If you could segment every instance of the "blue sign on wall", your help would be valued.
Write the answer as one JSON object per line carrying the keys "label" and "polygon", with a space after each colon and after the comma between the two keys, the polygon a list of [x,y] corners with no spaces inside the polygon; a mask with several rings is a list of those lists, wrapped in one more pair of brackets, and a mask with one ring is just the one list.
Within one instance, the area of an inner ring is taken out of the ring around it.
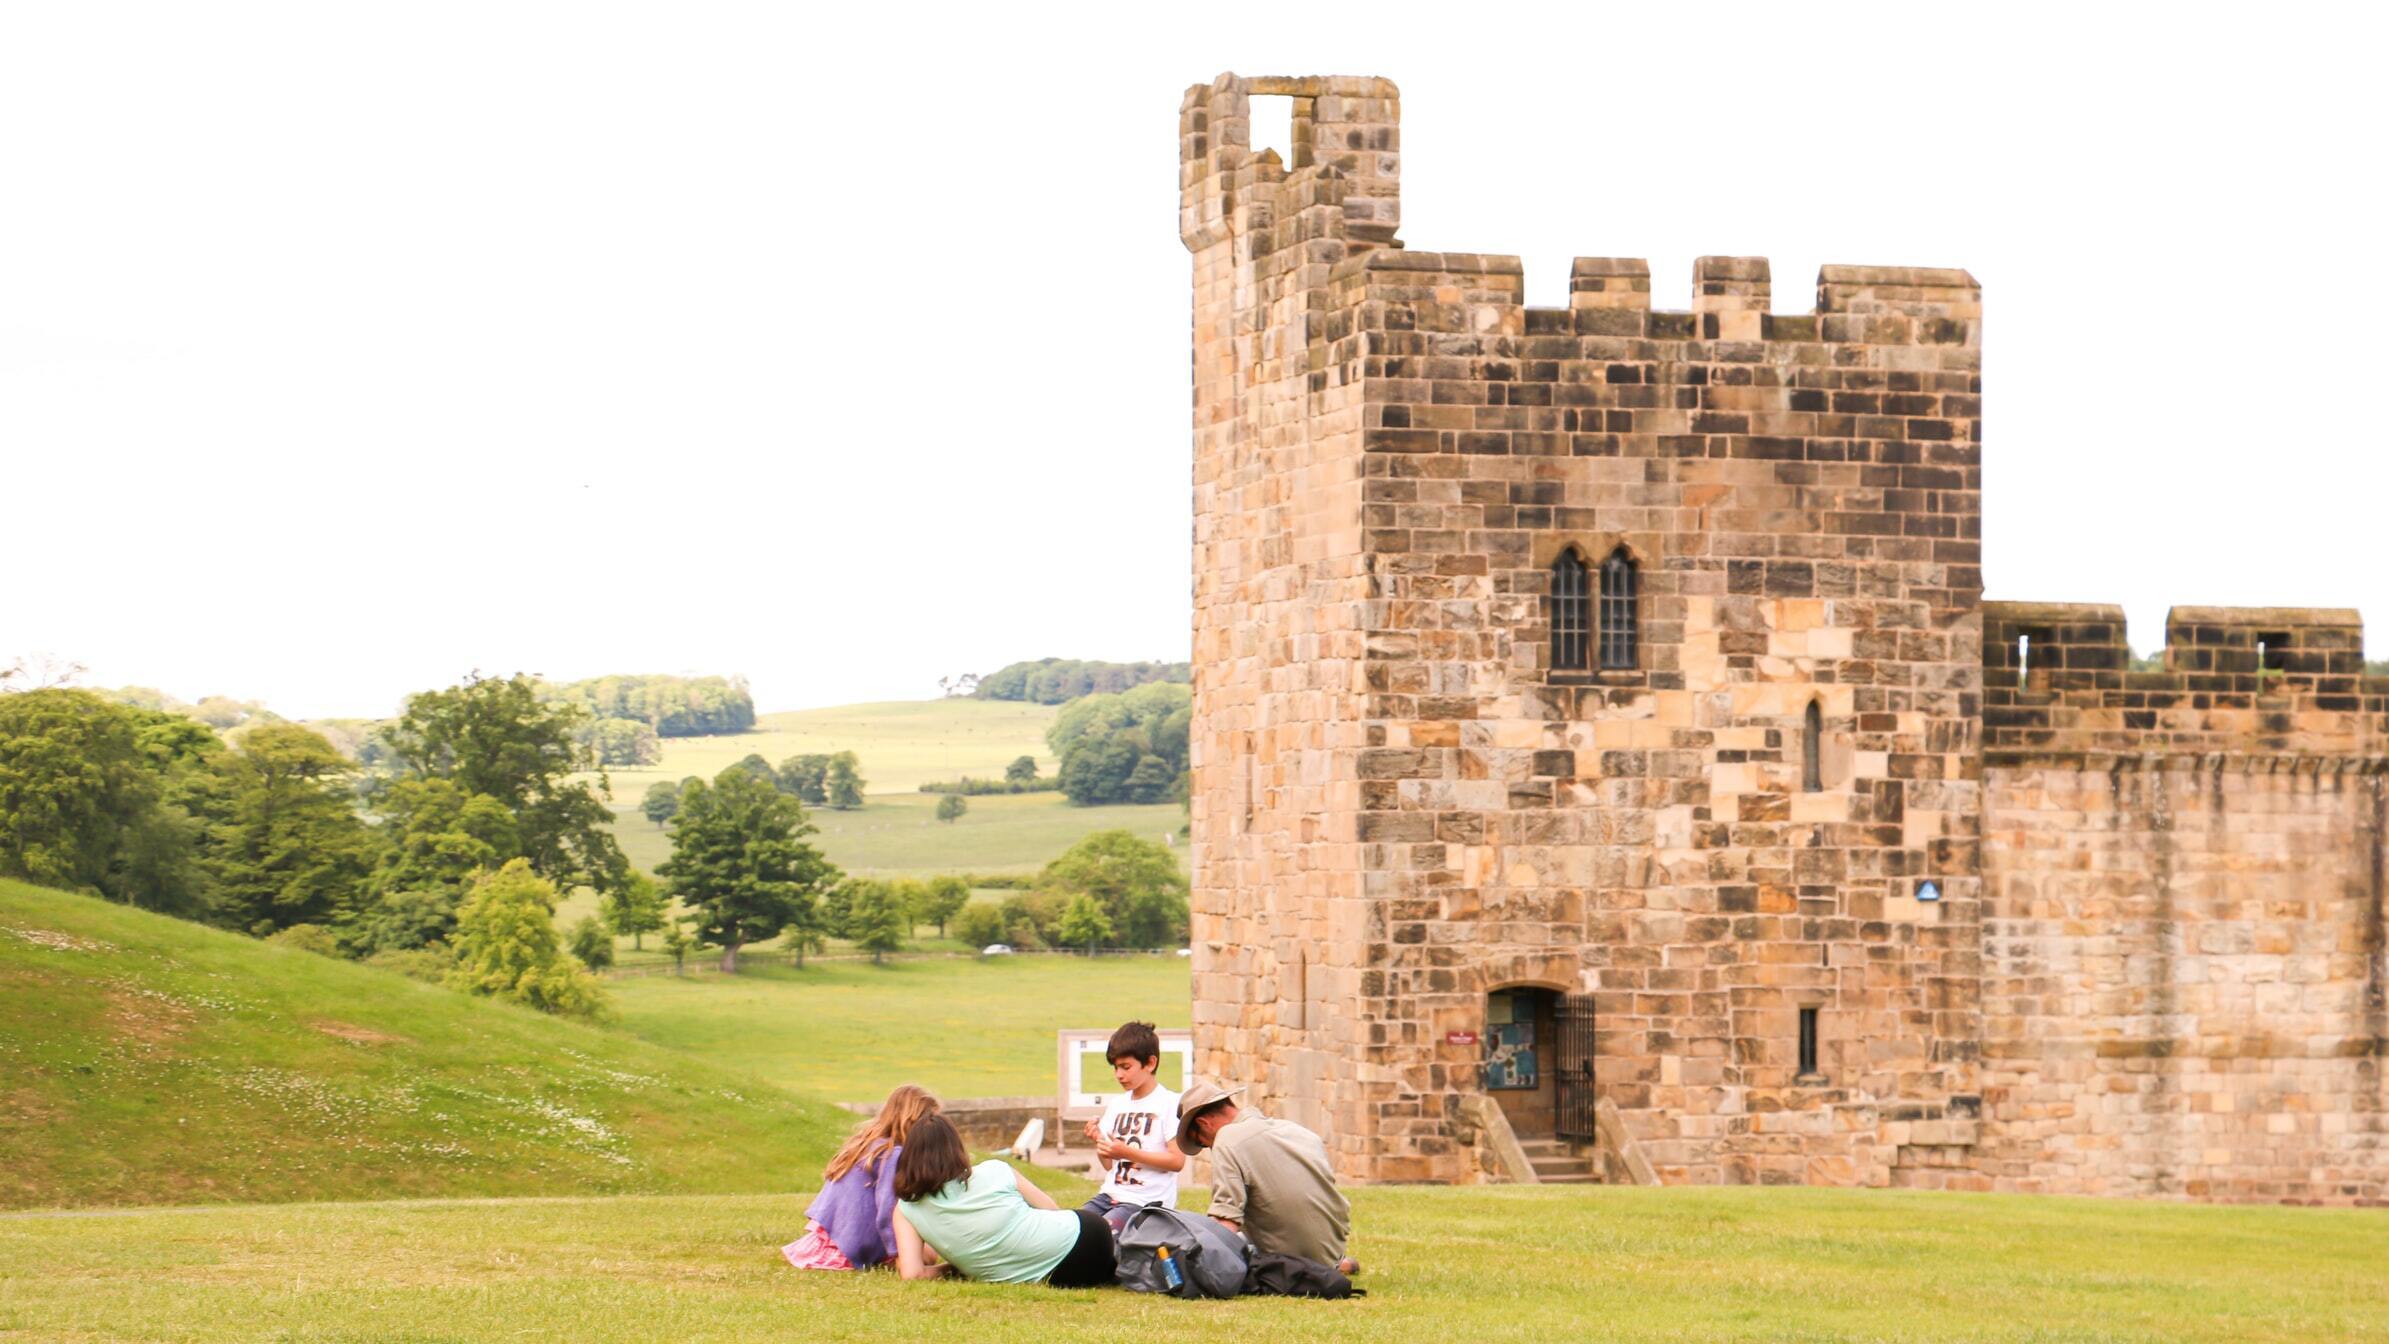
{"label": "blue sign on wall", "polygon": [[1941,892],[1936,882],[1930,879],[1924,879],[1919,882],[1915,894],[1918,901],[1938,901],[1941,897]]}

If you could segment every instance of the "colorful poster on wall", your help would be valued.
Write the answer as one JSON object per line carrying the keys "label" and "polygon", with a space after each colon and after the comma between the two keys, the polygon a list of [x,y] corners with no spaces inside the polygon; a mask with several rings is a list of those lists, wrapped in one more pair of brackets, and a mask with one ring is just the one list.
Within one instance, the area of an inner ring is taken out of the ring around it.
{"label": "colorful poster on wall", "polygon": [[1539,1075],[1536,1057],[1533,1022],[1507,1023],[1490,1027],[1486,1037],[1485,1086],[1490,1090],[1533,1090],[1539,1086]]}

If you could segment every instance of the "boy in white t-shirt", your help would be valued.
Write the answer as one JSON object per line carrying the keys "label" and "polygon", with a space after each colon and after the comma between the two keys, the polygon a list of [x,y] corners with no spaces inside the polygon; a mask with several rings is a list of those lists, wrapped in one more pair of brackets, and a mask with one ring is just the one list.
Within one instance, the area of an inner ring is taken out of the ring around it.
{"label": "boy in white t-shirt", "polygon": [[1103,1217],[1117,1233],[1135,1207],[1150,1205],[1174,1206],[1179,1174],[1189,1160],[1176,1144],[1178,1095],[1158,1083],[1160,1045],[1154,1024],[1132,1021],[1116,1030],[1108,1041],[1106,1053],[1124,1093],[1106,1100],[1100,1118],[1088,1123],[1086,1132],[1104,1166],[1104,1183],[1084,1208]]}

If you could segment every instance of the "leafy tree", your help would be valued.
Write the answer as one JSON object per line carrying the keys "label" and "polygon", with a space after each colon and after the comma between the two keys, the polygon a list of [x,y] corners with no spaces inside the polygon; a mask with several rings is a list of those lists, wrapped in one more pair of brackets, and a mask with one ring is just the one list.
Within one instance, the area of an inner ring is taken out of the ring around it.
{"label": "leafy tree", "polygon": [[573,925],[567,936],[568,944],[571,954],[593,971],[611,966],[615,959],[613,935],[595,916],[585,916]]}
{"label": "leafy tree", "polygon": [[634,871],[622,887],[601,897],[599,914],[613,934],[633,937],[635,950],[643,950],[643,933],[662,929],[666,923],[667,898],[662,887],[647,875]]}
{"label": "leafy tree", "polygon": [[1029,892],[1007,896],[998,906],[1005,941],[1023,947],[1036,948],[1051,944],[1062,908],[1062,898],[1051,893]]}
{"label": "leafy tree", "polygon": [[1038,772],[1034,756],[1024,754],[1016,758],[1006,767],[1005,776],[1007,781],[1016,783],[1036,780]]}
{"label": "leafy tree", "polygon": [[968,805],[966,799],[958,794],[946,794],[941,797],[935,808],[935,814],[938,821],[950,823],[960,818],[967,810]]}
{"label": "leafy tree", "polygon": [[954,920],[954,934],[957,939],[973,947],[984,947],[1004,940],[1005,929],[1002,914],[994,904],[983,904],[967,907]]}
{"label": "leafy tree", "polygon": [[1059,704],[1090,694],[1123,692],[1152,682],[1190,682],[1191,664],[1151,662],[1118,663],[1049,658],[1011,664],[979,679],[969,693],[983,699]]}
{"label": "leafy tree", "polygon": [[399,720],[385,733],[396,761],[413,777],[449,780],[466,791],[495,799],[515,818],[520,853],[539,874],[555,882],[612,891],[626,879],[630,868],[610,833],[611,812],[600,795],[607,782],[601,770],[594,786],[570,777],[596,763],[576,738],[587,712],[575,706],[542,704],[538,684],[526,674],[500,680],[475,674],[454,687],[411,695]]}
{"label": "leafy tree", "polygon": [[1060,941],[1068,945],[1081,947],[1091,955],[1095,949],[1113,936],[1113,927],[1102,906],[1092,896],[1081,894],[1072,898],[1062,914],[1056,932]]}
{"label": "leafy tree", "polygon": [[675,975],[685,974],[686,955],[696,945],[683,923],[677,919],[671,919],[665,923],[660,943],[662,950],[672,957]]}
{"label": "leafy tree", "polygon": [[651,725],[635,720],[609,717],[588,720],[577,733],[577,740],[592,753],[598,764],[613,766],[636,766],[657,763],[661,758],[660,740]]}
{"label": "leafy tree", "polygon": [[344,940],[360,955],[426,946],[444,940],[453,929],[456,912],[476,875],[520,854],[519,836],[514,816],[496,799],[468,792],[450,779],[404,778],[387,782],[378,795],[377,806],[386,843],[368,885],[369,899],[344,932]]}
{"label": "leafy tree", "polygon": [[195,744],[173,742],[177,729],[159,724],[162,716],[117,706],[88,691],[49,687],[0,696],[0,874],[52,886],[85,891],[152,909],[188,910],[204,897],[206,882],[196,858],[198,827],[167,798],[174,770],[207,770]]}
{"label": "leafy tree", "polygon": [[669,781],[659,781],[649,786],[643,796],[641,809],[644,816],[661,828],[679,808],[679,785]]}
{"label": "leafy tree", "polygon": [[1171,850],[1121,829],[1090,833],[1048,865],[1039,875],[1038,892],[1067,901],[1083,894],[1093,899],[1110,923],[1121,946],[1154,947],[1184,940],[1188,916],[1187,883]]}
{"label": "leafy tree", "polygon": [[821,894],[838,880],[838,871],[801,837],[814,833],[798,801],[735,765],[721,773],[710,786],[700,783],[683,790],[681,810],[672,821],[673,856],[657,869],[672,891],[696,915],[698,941],[723,948],[722,970],[735,973],[741,946],[771,938],[792,925],[802,929],[812,924]]}
{"label": "leafy tree", "polygon": [[897,909],[902,917],[906,937],[911,936],[919,924],[926,922],[920,915],[927,902],[927,886],[922,880],[906,878],[886,882]]}
{"label": "leafy tree", "polygon": [[458,917],[455,968],[447,978],[450,986],[473,994],[498,997],[560,1015],[590,1017],[602,1011],[604,996],[591,975],[563,954],[553,922],[557,888],[519,857],[476,882]]}
{"label": "leafy tree", "polygon": [[826,940],[819,926],[793,927],[784,936],[783,943],[791,950],[794,969],[802,971],[805,967],[807,953],[820,953],[826,949]]}
{"label": "leafy tree", "polygon": [[921,886],[921,893],[913,915],[916,922],[935,924],[940,938],[945,937],[947,924],[970,903],[971,889],[968,881],[956,876],[944,875],[931,879]]}
{"label": "leafy tree", "polygon": [[297,924],[332,925],[353,916],[374,864],[378,841],[356,812],[348,779],[352,765],[320,736],[296,724],[278,723],[251,728],[225,763],[225,813],[210,829],[205,852],[214,881],[214,903],[222,921],[260,935]]}
{"label": "leafy tree", "polygon": [[847,920],[848,935],[860,949],[871,953],[874,964],[882,964],[885,952],[899,951],[905,946],[907,917],[901,899],[891,883],[866,881],[856,885]]}
{"label": "leafy tree", "polygon": [[828,754],[801,754],[786,758],[778,768],[781,789],[808,806],[825,806],[828,800],[826,779],[830,758]]}
{"label": "leafy tree", "polygon": [[732,768],[743,770],[763,782],[777,787],[778,779],[777,771],[760,753],[750,753],[734,764]]}
{"label": "leafy tree", "polygon": [[385,955],[442,947],[453,932],[462,897],[445,889],[392,891],[370,900],[341,931],[343,944],[356,956],[374,962]]}
{"label": "leafy tree", "polygon": [[838,810],[853,810],[864,806],[865,781],[859,772],[859,763],[853,751],[839,752],[830,758],[825,781],[829,806]]}

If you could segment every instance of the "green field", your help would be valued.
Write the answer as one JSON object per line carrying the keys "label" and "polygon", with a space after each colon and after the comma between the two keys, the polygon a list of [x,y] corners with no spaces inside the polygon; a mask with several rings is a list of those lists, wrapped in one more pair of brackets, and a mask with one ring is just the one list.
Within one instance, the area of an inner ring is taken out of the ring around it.
{"label": "green field", "polygon": [[875,1101],[896,1084],[913,1081],[947,1097],[1050,1095],[1056,1087],[1055,1032],[1064,1028],[1111,1028],[1135,1017],[1182,1029],[1190,1024],[1189,962],[1180,956],[1025,956],[899,960],[877,967],[866,961],[812,962],[804,972],[757,962],[737,976],[645,977],[611,982],[623,1030],[800,1093],[838,1100]]}
{"label": "green field", "polygon": [[83,897],[0,881],[0,1207],[385,1198],[394,1196],[777,1189],[810,1176],[852,1117],[616,1030],[571,1023],[355,965]]}
{"label": "green field", "polygon": [[958,698],[861,704],[773,713],[759,717],[754,731],[735,735],[662,739],[662,762],[656,766],[608,769],[617,806],[634,809],[651,783],[694,775],[709,778],[752,752],[776,765],[791,755],[851,750],[857,753],[869,793],[912,793],[922,783],[962,776],[1001,777],[1008,763],[1024,753],[1037,758],[1044,774],[1055,769],[1043,736],[1059,711],[1058,706]]}
{"label": "green field", "polygon": [[[2376,1211],[2233,1208],[2048,1198],[1789,1189],[1546,1189],[1514,1188],[1355,1190],[1353,1252],[1365,1262],[1365,1300],[1186,1302],[1121,1293],[953,1283],[907,1284],[889,1273],[829,1274],[788,1269],[775,1250],[802,1230],[802,1196],[723,1196],[265,1207],[73,1217],[0,1216],[0,1334],[23,1341],[428,1341],[566,1339],[579,1341],[912,1340],[1047,1344],[1057,1339],[1288,1339],[1350,1341],[1979,1341],[1989,1344],[2383,1339],[2389,1335],[2389,1274],[2383,1274],[2384,1215]],[[1065,1202],[1084,1196],[1084,1184],[1040,1171],[1036,1179]]]}

